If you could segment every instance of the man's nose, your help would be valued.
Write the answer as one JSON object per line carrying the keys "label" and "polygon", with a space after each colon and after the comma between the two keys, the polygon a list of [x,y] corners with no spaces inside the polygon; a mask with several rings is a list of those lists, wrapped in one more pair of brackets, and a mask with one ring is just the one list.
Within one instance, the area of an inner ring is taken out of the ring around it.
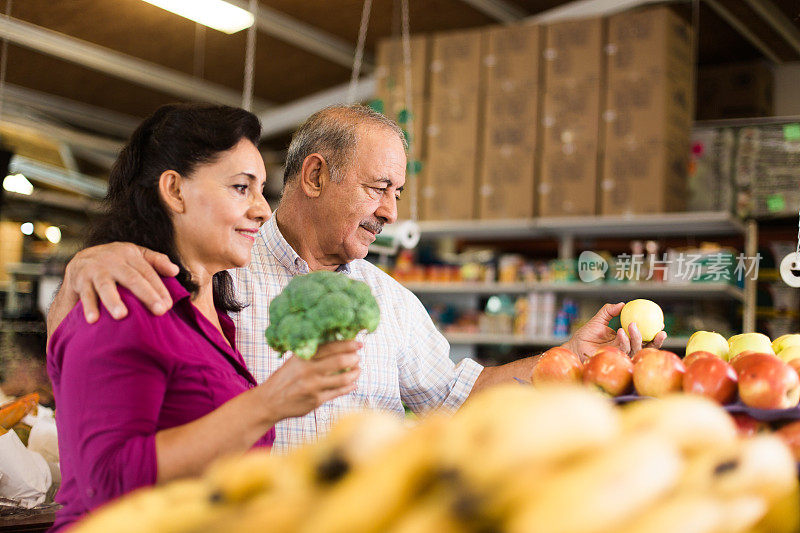
{"label": "man's nose", "polygon": [[381,203],[375,213],[375,215],[385,223],[389,223],[390,224],[396,222],[397,218],[397,200],[393,194],[391,195],[387,195],[382,199]]}

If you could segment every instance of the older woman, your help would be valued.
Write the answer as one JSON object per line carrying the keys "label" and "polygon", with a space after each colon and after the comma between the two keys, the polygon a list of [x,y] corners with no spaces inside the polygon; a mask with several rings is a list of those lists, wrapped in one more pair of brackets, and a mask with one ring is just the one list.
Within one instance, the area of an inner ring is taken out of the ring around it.
{"label": "older woman", "polygon": [[81,303],[77,304],[50,338],[47,367],[54,387],[63,483],[56,500],[63,504],[53,530],[63,528],[96,506],[136,488],[198,473],[215,457],[273,443],[275,422],[306,414],[325,401],[353,391],[358,374],[358,343],[353,341],[324,344],[311,362],[291,358],[261,386],[253,379],[235,345],[234,325],[226,313],[240,310],[227,269],[248,265],[256,231],[272,213],[262,194],[266,171],[256,144],[261,130],[256,116],[237,108],[199,105],[165,105],[138,127],[111,170],[105,215],[89,236],[90,245],[126,240],[165,254],[180,269],[175,278],[162,278],[175,305],[164,316],[153,316],[128,290],[119,290],[129,314],[117,322],[104,309],[97,323],[86,324]]}

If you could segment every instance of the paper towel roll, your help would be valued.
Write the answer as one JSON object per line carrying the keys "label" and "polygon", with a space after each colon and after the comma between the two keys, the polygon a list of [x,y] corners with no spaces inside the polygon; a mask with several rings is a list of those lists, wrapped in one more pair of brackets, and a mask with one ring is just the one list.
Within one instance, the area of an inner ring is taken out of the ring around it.
{"label": "paper towel roll", "polygon": [[377,236],[375,242],[370,247],[370,251],[374,253],[394,255],[401,246],[408,249],[413,248],[419,243],[420,237],[420,229],[417,223],[411,220],[407,220],[393,224],[384,226],[383,231]]}

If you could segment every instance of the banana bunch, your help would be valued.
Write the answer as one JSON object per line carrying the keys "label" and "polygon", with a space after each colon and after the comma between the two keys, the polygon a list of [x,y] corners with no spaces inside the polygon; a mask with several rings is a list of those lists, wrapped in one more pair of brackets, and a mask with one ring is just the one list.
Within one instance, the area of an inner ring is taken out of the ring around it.
{"label": "banana bunch", "polygon": [[683,394],[641,401],[620,409],[599,394],[582,387],[531,388],[515,384],[497,386],[471,398],[456,415],[432,414],[409,428],[389,413],[357,412],[341,420],[327,437],[282,457],[256,451],[215,463],[202,478],[139,491],[97,510],[74,529],[79,533],[137,530],[174,533],[260,531],[314,533],[452,533],[490,531],[553,533],[763,533],[800,532],[800,496],[793,457],[782,441],[768,434],[740,440],[731,417],[710,400]]}

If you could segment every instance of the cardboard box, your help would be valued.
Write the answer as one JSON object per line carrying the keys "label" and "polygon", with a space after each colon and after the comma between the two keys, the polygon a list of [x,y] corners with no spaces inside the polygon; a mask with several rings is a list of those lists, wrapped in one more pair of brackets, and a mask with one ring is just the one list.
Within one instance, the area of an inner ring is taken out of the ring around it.
{"label": "cardboard box", "polygon": [[750,62],[706,67],[700,68],[698,74],[698,100],[697,119],[702,120],[772,116],[774,112],[774,74],[765,62]]}
{"label": "cardboard box", "polygon": [[608,42],[605,49],[608,55],[607,70],[608,87],[603,115],[607,139],[624,142],[627,137],[666,140],[688,139],[691,129],[693,109],[691,29],[688,24],[666,7],[617,14],[609,18]]}
{"label": "cardboard box", "polygon": [[601,17],[557,23],[545,28],[544,69],[544,91],[541,118],[541,168],[538,187],[537,212],[539,216],[593,215],[597,212],[598,148],[600,113],[603,90],[605,22]]}
{"label": "cardboard box", "polygon": [[548,85],[573,80],[593,81],[599,84],[603,74],[603,45],[605,37],[605,26],[603,18],[592,18],[561,22],[546,26],[546,42],[543,54],[545,65],[545,78]]}
{"label": "cardboard box", "polygon": [[[411,72],[412,84],[410,113],[411,130],[408,134],[409,152],[421,170],[415,174],[407,171],[406,184],[398,205],[398,219],[419,218],[420,194],[420,186],[425,180],[425,134],[427,126],[427,114],[429,106],[429,89],[428,68],[430,61],[430,37],[424,36],[414,36],[410,39],[411,51]],[[405,83],[405,66],[401,39],[384,39],[378,43],[376,76],[377,83],[377,98],[382,104],[384,114],[397,122],[408,131]],[[415,213],[413,207],[415,195],[417,208]]]}
{"label": "cardboard box", "polygon": [[[377,83],[376,89],[378,97],[387,101],[403,101],[405,92],[405,68],[402,41],[399,37],[380,40],[377,46],[375,78]],[[428,67],[430,60],[430,38],[425,35],[415,35],[410,38],[411,55],[410,60],[412,83],[412,95],[427,95]]]}
{"label": "cardboard box", "polygon": [[687,192],[686,179],[689,162],[689,150],[683,142],[666,142],[634,143],[606,148],[602,172],[604,176],[613,176],[613,178],[604,178],[601,187],[602,214],[642,214],[681,211],[685,209]]}
{"label": "cardboard box", "polygon": [[426,178],[422,189],[421,218],[431,220],[448,220],[473,219],[476,215],[477,166],[479,147],[479,138],[481,71],[480,67],[484,32],[477,30],[444,33],[434,36],[431,67],[431,101],[427,132]]}
{"label": "cardboard box", "polygon": [[478,215],[482,219],[529,218],[534,216],[535,174],[537,158],[538,99],[540,88],[540,55],[542,30],[537,26],[503,26],[487,30],[483,67],[485,79],[485,98],[483,104],[482,153],[479,170]]}
{"label": "cardboard box", "polygon": [[609,38],[605,49],[608,56],[607,89],[603,115],[602,173],[600,203],[600,214],[624,214],[680,211],[685,209],[690,134],[693,110],[691,30],[687,23],[666,7],[620,13],[609,18]]}
{"label": "cardboard box", "polygon": [[544,153],[542,160],[541,181],[538,187],[539,216],[570,216],[581,215],[590,216],[596,214],[597,191],[597,144],[593,143],[582,146],[573,145],[566,143],[563,150]]}

